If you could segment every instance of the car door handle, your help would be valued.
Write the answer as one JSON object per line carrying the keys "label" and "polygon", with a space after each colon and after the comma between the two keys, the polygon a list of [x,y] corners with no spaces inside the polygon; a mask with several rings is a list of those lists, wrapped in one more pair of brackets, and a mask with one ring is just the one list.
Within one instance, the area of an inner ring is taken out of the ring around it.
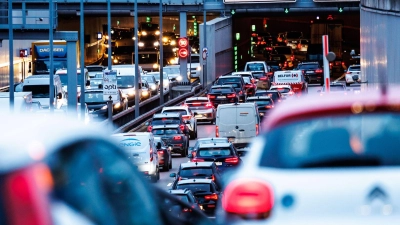
{"label": "car door handle", "polygon": [[244,129],[240,129],[239,131],[246,131]]}

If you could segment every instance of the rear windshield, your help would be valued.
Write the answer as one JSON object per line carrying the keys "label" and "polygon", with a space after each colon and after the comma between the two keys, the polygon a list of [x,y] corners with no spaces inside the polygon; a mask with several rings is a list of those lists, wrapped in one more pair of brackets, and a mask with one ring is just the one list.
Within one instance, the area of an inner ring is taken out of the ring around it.
{"label": "rear windshield", "polygon": [[211,89],[211,93],[229,93],[233,92],[232,88],[226,87],[222,87],[224,88],[213,88]]}
{"label": "rear windshield", "polygon": [[152,132],[154,135],[164,135],[175,134],[179,134],[179,129],[173,128],[166,128],[164,129],[153,129]]}
{"label": "rear windshield", "polygon": [[290,92],[290,89],[288,88],[272,88],[272,90],[276,90],[282,93],[286,93]]}
{"label": "rear windshield", "polygon": [[[334,167],[387,166],[400,166],[400,151],[397,150],[400,145],[400,115],[397,113],[387,113],[383,114],[377,113],[367,114],[352,114],[352,116],[318,117],[311,120],[304,120],[297,122],[284,125],[269,132],[262,137],[268,144],[264,146],[263,152],[260,161],[260,166],[283,168],[303,168]],[[333,136],[338,141],[331,141]]]}
{"label": "rear windshield", "polygon": [[246,71],[262,71],[266,70],[264,68],[264,64],[262,63],[249,63],[248,65],[247,63]]}
{"label": "rear windshield", "polygon": [[213,173],[211,168],[207,167],[202,167],[204,168],[198,167],[194,168],[184,168],[184,169],[180,171],[180,176],[185,177],[197,177],[195,176],[202,177],[208,177],[212,175]]}
{"label": "rear windshield", "polygon": [[152,121],[152,125],[156,125],[173,124],[180,124],[180,120],[181,121],[179,117],[168,117],[164,118],[153,118]]}
{"label": "rear windshield", "polygon": [[102,72],[104,68],[102,67],[87,67],[85,68],[89,71],[87,72]]}
{"label": "rear windshield", "polygon": [[305,69],[303,70],[311,69],[315,69],[319,68],[319,65],[317,64],[300,64],[299,66],[298,64],[298,69]]}
{"label": "rear windshield", "polygon": [[251,82],[250,78],[248,77],[243,77],[244,82],[250,84]]}
{"label": "rear windshield", "polygon": [[241,88],[241,83],[226,83],[223,85],[230,85],[234,88]]}
{"label": "rear windshield", "polygon": [[163,113],[178,113],[182,115],[187,115],[187,110],[181,109],[172,109],[168,110],[164,110]]}
{"label": "rear windshield", "polygon": [[217,82],[218,85],[221,85],[227,83],[237,83],[237,82],[241,83],[242,78],[240,77],[233,77],[231,78],[219,78]]}
{"label": "rear windshield", "polygon": [[211,192],[211,189],[210,184],[206,183],[192,183],[188,184],[179,184],[177,185],[177,189],[184,189],[186,188],[192,191],[193,195],[194,194],[201,192]]}
{"label": "rear windshield", "polygon": [[349,66],[349,71],[360,71],[360,66],[351,66],[350,68]]}
{"label": "rear windshield", "polygon": [[187,195],[185,194],[174,194],[174,196],[178,198],[180,200],[184,202],[189,203],[189,200]]}
{"label": "rear windshield", "polygon": [[261,105],[272,105],[272,101],[269,99],[261,99],[263,100],[259,99],[248,99],[247,102],[255,102],[258,106]]}
{"label": "rear windshield", "polygon": [[199,157],[214,157],[227,156],[232,155],[232,152],[230,148],[204,148],[200,149],[199,149],[196,154]]}
{"label": "rear windshield", "polygon": [[279,47],[275,48],[276,55],[277,54],[292,54],[292,52],[291,47]]}

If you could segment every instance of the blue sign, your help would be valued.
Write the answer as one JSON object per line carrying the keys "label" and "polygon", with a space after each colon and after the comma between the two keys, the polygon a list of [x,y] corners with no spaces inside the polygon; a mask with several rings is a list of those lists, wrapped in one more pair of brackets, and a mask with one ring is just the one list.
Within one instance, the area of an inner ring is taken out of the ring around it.
{"label": "blue sign", "polygon": [[[38,45],[40,46],[35,46],[35,51],[37,55],[37,58],[49,58],[50,53],[50,49],[49,45]],[[67,56],[67,49],[65,45],[53,45],[53,57],[56,58],[66,58]]]}
{"label": "blue sign", "polygon": [[123,147],[140,147],[141,145],[141,144],[140,140],[133,138],[127,138],[129,139],[125,139],[120,142],[120,146]]}

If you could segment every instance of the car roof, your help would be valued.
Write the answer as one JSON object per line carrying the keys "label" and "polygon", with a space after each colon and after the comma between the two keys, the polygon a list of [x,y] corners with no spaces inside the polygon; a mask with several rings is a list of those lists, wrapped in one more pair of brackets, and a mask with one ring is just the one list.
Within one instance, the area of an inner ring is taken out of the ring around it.
{"label": "car roof", "polygon": [[197,139],[198,143],[200,141],[212,141],[217,140],[215,141],[220,140],[224,140],[228,141],[228,138],[224,137],[212,137],[210,138],[199,138]]}
{"label": "car roof", "polygon": [[203,183],[209,184],[214,183],[212,180],[213,179],[203,179],[199,178],[201,179],[187,179],[178,181],[177,185],[178,183],[178,185],[181,184],[188,184]]}
{"label": "car roof", "polygon": [[233,144],[229,142],[228,143],[222,142],[215,142],[213,143],[200,143],[199,148],[199,149],[202,148],[220,147],[229,147]]}
{"label": "car roof", "polygon": [[155,114],[154,113],[153,118],[157,118],[170,117],[180,117],[181,114],[177,113],[157,113],[159,114]]}
{"label": "car roof", "polygon": [[246,71],[241,71],[237,72],[232,72],[232,75],[252,75],[252,72]]}
{"label": "car roof", "polygon": [[180,68],[180,65],[167,65],[169,66],[164,66],[164,68]]}
{"label": "car roof", "polygon": [[217,79],[221,79],[230,78],[236,78],[240,76],[234,75],[228,75],[226,76],[222,76]]}
{"label": "car roof", "polygon": [[251,61],[247,62],[247,64],[258,63],[265,63],[265,61]]}
{"label": "car roof", "polygon": [[156,125],[152,126],[153,131],[155,129],[170,128],[179,128],[180,125],[178,124],[167,124],[163,125]]}
{"label": "car roof", "polygon": [[375,110],[369,110],[368,112],[378,111],[377,108],[382,107],[386,110],[392,110],[399,109],[400,101],[398,97],[400,94],[399,87],[395,88],[388,88],[387,93],[385,94],[380,93],[381,90],[368,89],[368,91],[363,91],[358,94],[349,94],[344,98],[338,98],[337,95],[325,95],[322,97],[318,95],[309,95],[298,98],[286,100],[285,104],[278,105],[269,115],[269,119],[264,121],[261,127],[262,127],[263,131],[268,131],[278,126],[302,119],[313,118],[325,115],[329,112],[337,114],[341,113],[346,115],[358,113],[365,111],[371,107]]}
{"label": "car roof", "polygon": [[189,101],[200,100],[210,100],[206,97],[191,97],[189,98],[188,98],[184,101],[188,101],[189,99]]}
{"label": "car roof", "polygon": [[147,132],[130,132],[126,133],[121,133],[111,134],[111,136],[148,136],[152,134],[153,133]]}
{"label": "car roof", "polygon": [[303,62],[299,63],[299,65],[306,64],[319,64],[319,62]]}
{"label": "car roof", "polygon": [[181,163],[180,167],[183,168],[187,168],[204,167],[213,167],[211,166],[215,163],[213,162],[189,162],[185,163]]}

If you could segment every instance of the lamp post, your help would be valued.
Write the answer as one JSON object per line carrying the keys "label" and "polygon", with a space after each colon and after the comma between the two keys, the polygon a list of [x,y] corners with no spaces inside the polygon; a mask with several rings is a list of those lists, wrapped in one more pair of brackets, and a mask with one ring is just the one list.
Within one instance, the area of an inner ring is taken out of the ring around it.
{"label": "lamp post", "polygon": [[84,15],[84,11],[83,0],[80,0],[80,56],[81,76],[81,85],[80,98],[79,96],[81,107],[81,119],[85,120],[84,119],[86,106],[85,105],[85,95],[86,81],[86,77],[84,71],[85,68],[84,63]]}
{"label": "lamp post", "polygon": [[[54,112],[54,104],[53,106],[54,100],[54,92],[55,94],[54,87],[54,71],[54,65],[53,60],[54,62],[54,57],[53,50],[54,52],[53,45],[53,19],[53,0],[49,0],[49,49],[49,62],[50,66],[49,71],[49,108],[50,112]],[[67,71],[69,73],[73,71]]]}
{"label": "lamp post", "polygon": [[140,73],[139,75],[138,60],[138,17],[137,0],[135,0],[134,3],[134,18],[135,46],[135,63],[134,61],[135,67],[135,80],[134,84],[135,90],[135,118],[138,118],[139,116],[139,100],[140,102],[139,95],[139,79]]}
{"label": "lamp post", "polygon": [[163,80],[163,39],[163,30],[162,11],[162,0],[160,0],[159,7],[159,21],[160,25],[159,27],[160,31],[160,35],[159,39],[160,45],[159,49],[160,55],[159,67],[160,79],[159,87],[160,91],[160,105],[163,105],[164,103],[164,94],[163,89],[164,91]]}

